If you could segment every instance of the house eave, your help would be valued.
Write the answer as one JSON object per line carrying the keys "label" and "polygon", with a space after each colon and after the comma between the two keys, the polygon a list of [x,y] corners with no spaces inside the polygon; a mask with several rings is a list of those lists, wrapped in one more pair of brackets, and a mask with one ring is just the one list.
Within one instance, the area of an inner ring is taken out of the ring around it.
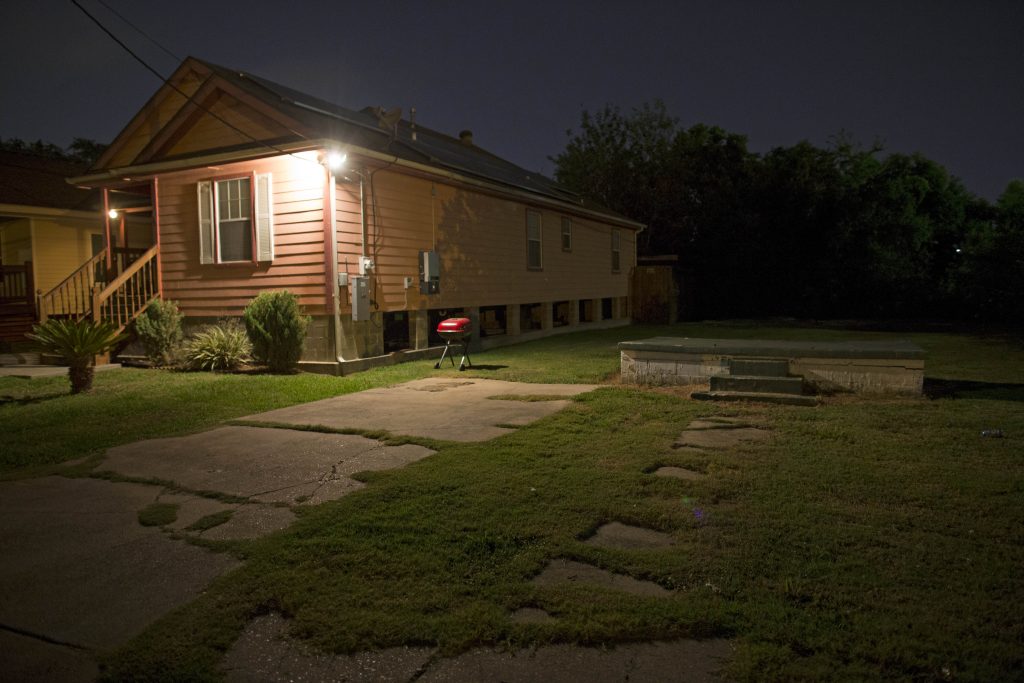
{"label": "house eave", "polygon": [[145,181],[163,172],[184,170],[218,164],[251,160],[268,156],[268,150],[285,154],[322,149],[344,149],[349,154],[381,162],[433,177],[441,178],[489,192],[593,219],[638,231],[645,229],[644,224],[584,207],[568,201],[528,190],[486,180],[440,166],[424,164],[331,139],[316,139],[276,145],[270,150],[266,147],[254,147],[213,154],[127,166],[67,179],[69,184],[88,188],[109,187],[130,182],[135,183]]}
{"label": "house eave", "polygon": [[0,216],[23,218],[65,218],[89,220],[95,220],[97,215],[95,211],[88,211],[32,205],[10,204],[0,203]]}

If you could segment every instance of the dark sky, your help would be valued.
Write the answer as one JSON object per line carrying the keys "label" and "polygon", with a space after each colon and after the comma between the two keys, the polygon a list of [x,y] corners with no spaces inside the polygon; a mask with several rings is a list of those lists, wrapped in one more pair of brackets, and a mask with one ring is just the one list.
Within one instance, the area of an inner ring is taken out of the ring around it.
{"label": "dark sky", "polygon": [[[973,192],[993,200],[1013,177],[1024,177],[1024,3],[1019,0],[911,0],[650,2],[644,0],[573,2],[399,2],[375,1],[79,0],[86,8],[165,76],[179,63],[112,13],[104,3],[176,56],[190,55],[251,72],[351,108],[373,105],[417,107],[417,122],[450,134],[472,128],[476,143],[527,168],[552,174],[551,156],[562,150],[582,111],[614,104],[627,111],[646,101],[661,98],[684,126],[705,122],[748,136],[750,149],[760,152],[806,140],[821,146],[842,129],[866,146],[879,139],[890,152],[921,152],[947,167]],[[0,5],[0,136],[68,143],[75,135],[109,142],[161,85],[68,0],[1,0]]]}

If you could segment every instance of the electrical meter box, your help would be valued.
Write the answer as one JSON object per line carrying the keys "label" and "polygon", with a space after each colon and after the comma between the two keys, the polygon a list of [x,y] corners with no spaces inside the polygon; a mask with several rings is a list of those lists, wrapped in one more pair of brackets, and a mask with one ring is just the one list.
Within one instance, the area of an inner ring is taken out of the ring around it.
{"label": "electrical meter box", "polygon": [[420,294],[435,294],[439,293],[440,275],[440,261],[438,253],[434,251],[420,251]]}
{"label": "electrical meter box", "polygon": [[362,321],[370,319],[369,278],[362,276],[350,276],[349,281],[350,285],[352,312],[352,317],[353,321]]}

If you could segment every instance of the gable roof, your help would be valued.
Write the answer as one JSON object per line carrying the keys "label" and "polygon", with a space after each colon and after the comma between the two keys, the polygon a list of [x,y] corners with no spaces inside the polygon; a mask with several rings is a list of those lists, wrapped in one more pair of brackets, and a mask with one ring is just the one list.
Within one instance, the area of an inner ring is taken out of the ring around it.
{"label": "gable roof", "polygon": [[65,178],[83,173],[88,165],[68,160],[50,158],[23,152],[0,150],[0,204],[42,207],[66,210],[94,210],[98,205],[98,195],[93,191],[81,189],[67,184]]}
{"label": "gable roof", "polygon": [[[587,200],[545,176],[529,171],[472,144],[401,118],[392,129],[382,128],[372,108],[355,111],[301,92],[256,75],[188,57],[114,141],[89,173],[183,160],[196,155],[196,151],[176,149],[175,145],[182,132],[204,115],[218,120],[224,145],[215,149],[203,149],[203,153],[270,150],[283,154],[283,146],[293,148],[296,143],[333,140],[358,153],[359,149],[548,198],[615,219],[619,222],[639,229],[642,225]],[[245,124],[237,124],[228,118],[237,119],[245,111]],[[263,133],[242,132],[242,125]]]}

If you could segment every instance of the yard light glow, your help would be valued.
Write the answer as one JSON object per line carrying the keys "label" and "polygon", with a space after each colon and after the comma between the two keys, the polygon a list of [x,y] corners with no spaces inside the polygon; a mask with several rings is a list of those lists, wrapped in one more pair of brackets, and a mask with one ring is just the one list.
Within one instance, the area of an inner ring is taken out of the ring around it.
{"label": "yard light glow", "polygon": [[115,209],[109,209],[108,214],[109,218],[113,219],[117,219],[119,215],[117,210]]}

